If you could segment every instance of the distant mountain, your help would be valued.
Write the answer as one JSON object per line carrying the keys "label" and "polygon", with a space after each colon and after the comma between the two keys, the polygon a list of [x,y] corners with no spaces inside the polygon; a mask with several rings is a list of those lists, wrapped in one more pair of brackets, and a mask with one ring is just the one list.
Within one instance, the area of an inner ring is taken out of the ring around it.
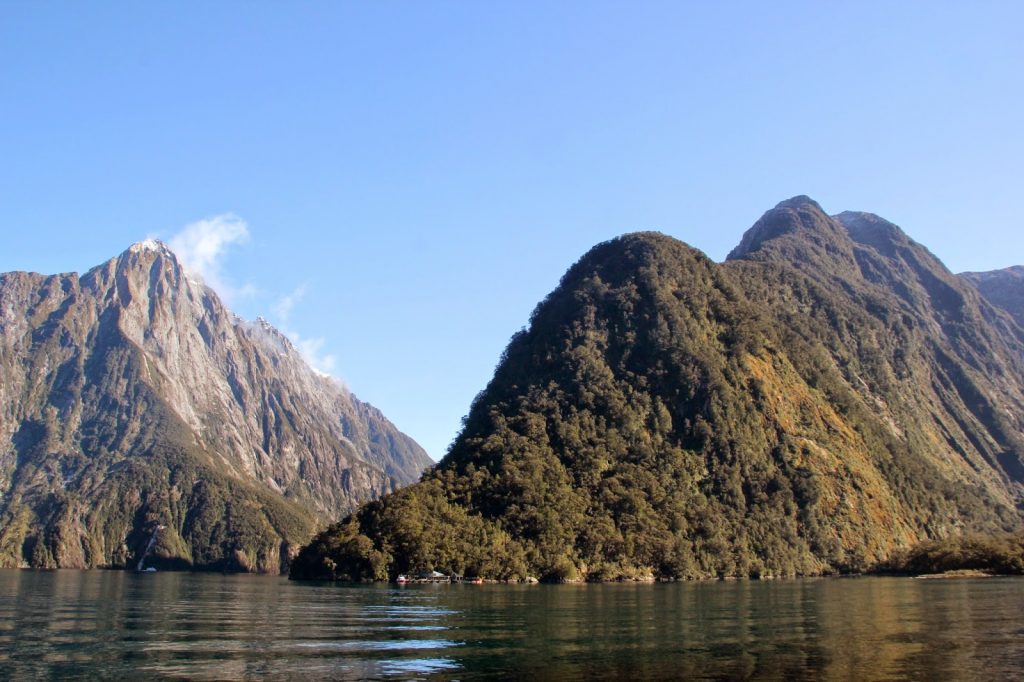
{"label": "distant mountain", "polygon": [[262,320],[249,324],[230,313],[212,290],[190,277],[172,252],[159,242],[146,241],[84,274],[43,275],[15,272],[0,275],[0,565],[44,567],[119,566],[134,563],[157,525],[164,525],[154,549],[156,565],[277,571],[320,522],[337,519],[360,503],[414,481],[431,461],[414,441],[397,430],[378,410],[356,399],[333,380],[310,369],[286,337]]}
{"label": "distant mountain", "polygon": [[596,246],[567,271],[558,287],[534,310],[529,327],[512,338],[489,385],[478,395],[449,454],[421,482],[371,503],[319,535],[292,563],[293,578],[384,578],[429,568],[498,578],[585,579],[803,575],[862,570],[921,540],[1019,526],[1024,491],[1024,331],[894,225],[869,213],[845,213],[831,217],[808,197],[795,197],[767,212],[744,236],[725,264],[718,264],[677,240],[658,233],[630,234]]}
{"label": "distant mountain", "polygon": [[1024,266],[1014,266],[1006,269],[984,272],[970,272],[960,273],[962,277],[973,283],[987,300],[994,305],[1008,312],[1020,326],[1024,327]]}

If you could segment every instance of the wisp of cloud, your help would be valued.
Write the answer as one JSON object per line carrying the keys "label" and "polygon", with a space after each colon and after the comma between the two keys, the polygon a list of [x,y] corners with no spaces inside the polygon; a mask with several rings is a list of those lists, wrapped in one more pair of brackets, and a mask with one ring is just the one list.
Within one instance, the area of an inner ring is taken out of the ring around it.
{"label": "wisp of cloud", "polygon": [[292,342],[309,365],[322,374],[333,374],[336,364],[336,359],[332,354],[322,352],[327,341],[321,337],[307,338],[291,328],[290,316],[293,309],[305,296],[308,287],[304,284],[297,287],[291,292],[279,298],[272,306],[279,328]]}
{"label": "wisp of cloud", "polygon": [[248,284],[240,289],[233,287],[222,275],[222,261],[228,247],[248,241],[249,231],[245,220],[233,214],[225,213],[200,220],[186,226],[168,241],[170,247],[189,271],[196,275],[228,301],[237,296],[251,295],[254,289]]}

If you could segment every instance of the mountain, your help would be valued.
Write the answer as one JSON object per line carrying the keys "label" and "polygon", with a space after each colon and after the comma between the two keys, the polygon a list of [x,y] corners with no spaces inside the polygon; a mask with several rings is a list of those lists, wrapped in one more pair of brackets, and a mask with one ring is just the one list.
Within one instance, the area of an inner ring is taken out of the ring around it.
{"label": "mountain", "polygon": [[1008,312],[1020,326],[1024,327],[1024,266],[1014,266],[1006,269],[984,272],[970,272],[960,273],[962,277],[973,283],[987,300],[994,305]]}
{"label": "mountain", "polygon": [[122,566],[136,561],[157,525],[163,525],[153,552],[158,566],[278,571],[320,523],[339,518],[360,503],[414,481],[431,461],[416,443],[396,429],[376,408],[361,402],[333,380],[309,368],[289,340],[263,320],[249,324],[230,313],[212,290],[193,278],[164,244],[147,240],[86,273],[48,276],[13,271],[0,278],[0,566],[67,567]]}
{"label": "mountain", "polygon": [[808,197],[795,197],[767,212],[745,235],[724,264],[670,237],[656,233],[630,234],[596,246],[567,271],[557,288],[535,308],[528,328],[512,337],[491,381],[473,402],[462,431],[443,460],[421,482],[380,499],[318,535],[292,564],[292,578],[382,579],[429,568],[490,577],[586,580],[808,575],[863,570],[918,542],[972,531],[993,532],[1019,527],[1024,491],[1024,330],[893,224],[865,212],[829,216]]}

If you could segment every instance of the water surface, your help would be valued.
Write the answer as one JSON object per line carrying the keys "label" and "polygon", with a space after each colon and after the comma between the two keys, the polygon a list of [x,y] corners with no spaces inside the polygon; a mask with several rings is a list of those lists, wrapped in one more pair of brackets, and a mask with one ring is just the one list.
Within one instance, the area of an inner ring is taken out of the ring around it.
{"label": "water surface", "polygon": [[210,680],[262,678],[289,679],[438,678],[642,679],[931,680],[1024,679],[1024,578],[938,580],[874,578],[660,584],[564,585],[347,586],[291,583],[281,578],[174,573],[0,571],[0,679],[52,677],[90,679],[164,678]]}

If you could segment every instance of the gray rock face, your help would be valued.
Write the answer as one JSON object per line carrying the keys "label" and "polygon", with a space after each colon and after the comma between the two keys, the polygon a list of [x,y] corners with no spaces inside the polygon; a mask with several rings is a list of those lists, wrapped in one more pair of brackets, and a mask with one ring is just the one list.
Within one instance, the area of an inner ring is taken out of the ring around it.
{"label": "gray rock face", "polygon": [[83,567],[124,564],[142,549],[136,546],[157,523],[166,526],[156,547],[157,561],[183,566],[277,570],[292,544],[305,540],[317,522],[334,519],[361,503],[414,481],[431,462],[424,451],[371,406],[356,399],[342,385],[310,368],[287,338],[263,320],[245,322],[226,309],[213,291],[189,276],[171,251],[158,242],[146,241],[81,276],[74,273],[50,276],[14,272],[0,277],[0,565]]}

